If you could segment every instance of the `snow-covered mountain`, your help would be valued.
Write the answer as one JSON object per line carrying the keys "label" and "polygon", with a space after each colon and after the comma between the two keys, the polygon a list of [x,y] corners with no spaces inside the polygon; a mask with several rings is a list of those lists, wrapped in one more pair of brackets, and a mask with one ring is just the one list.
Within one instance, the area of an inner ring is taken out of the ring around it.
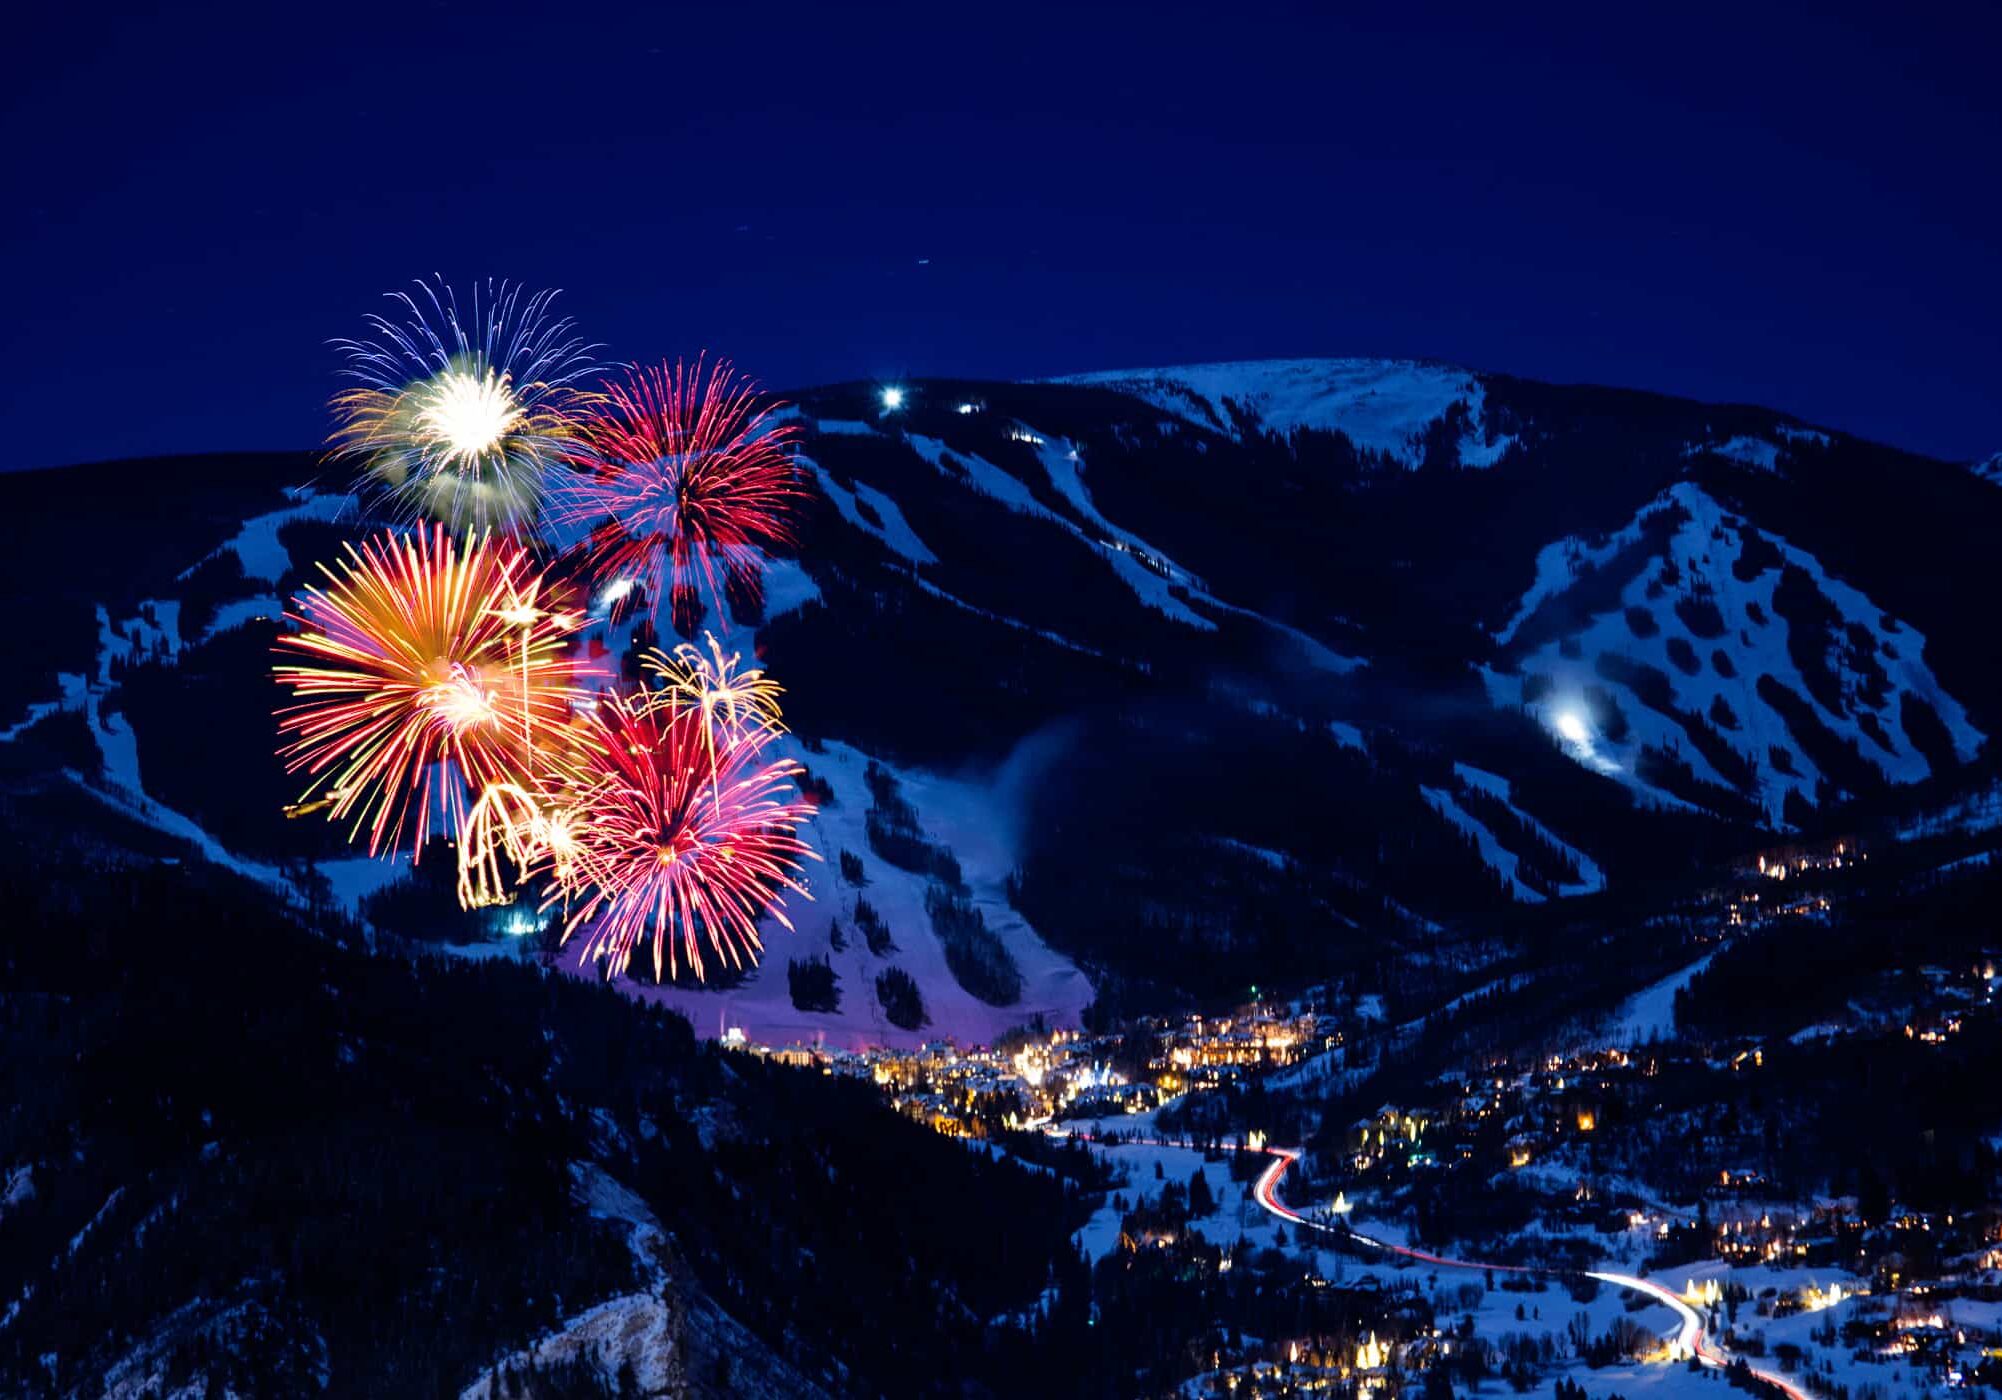
{"label": "snow-covered mountain", "polygon": [[[2002,495],[1978,475],[1764,412],[1402,362],[1292,362],[1134,372],[1031,384],[908,383],[895,410],[872,384],[808,390],[793,409],[814,483],[796,557],[773,560],[761,595],[699,620],[778,678],[817,812],[811,901],[793,901],[760,969],[703,986],[624,984],[624,997],[516,965],[538,925],[520,905],[473,921],[406,867],[364,860],[324,824],[280,815],[295,791],[274,760],[269,653],[282,600],[366,523],[331,468],[306,453],[120,463],[0,478],[0,574],[17,606],[0,691],[0,808],[9,814],[7,899],[33,933],[6,950],[20,1098],[0,1183],[0,1389],[68,1393],[92,1375],[119,1393],[352,1389],[354,1375],[445,1377],[471,1395],[519,1391],[522,1373],[672,1389],[703,1376],[731,1394],[914,1393],[977,1358],[968,1385],[1018,1394],[1052,1372],[1025,1336],[993,1344],[995,1318],[1068,1315],[1079,1337],[1155,1331],[1153,1309],[1094,1311],[1071,1240],[1115,1240],[1121,1217],[1051,1165],[950,1141],[888,1112],[865,1085],[711,1052],[696,1040],[987,1041],[1016,1026],[1316,987],[1392,1031],[1379,1069],[1351,1041],[1264,1081],[1282,1115],[1293,1089],[1336,1136],[1355,1109],[1317,1096],[1415,1082],[1551,1034],[1639,1043],[1667,1032],[1740,946],[1695,942],[1685,913],[1746,850],[1856,832],[1889,882],[1992,876],[2002,695],[1989,612]],[[1824,933],[1847,938],[1800,986],[1840,1004],[1911,962],[1891,920],[1784,925],[1788,963],[1815,962]],[[1985,948],[1984,884],[1940,891],[1960,949]],[[1755,1136],[1787,1084],[1771,1058],[1741,1118]],[[1845,1059],[1790,1092],[1819,1102],[1862,1062]],[[621,656],[635,629],[600,616],[590,639]]]}
{"label": "snow-covered mountain", "polygon": [[1100,386],[1128,394],[1195,426],[1239,439],[1250,429],[1290,439],[1303,430],[1341,434],[1362,450],[1408,468],[1424,461],[1427,436],[1436,425],[1452,419],[1463,466],[1491,466],[1512,443],[1509,435],[1488,433],[1483,420],[1485,390],[1479,378],[1465,370],[1432,362],[1364,359],[1224,362],[1162,369],[1097,372],[1064,377],[1048,382]]}
{"label": "snow-covered mountain", "polygon": [[1913,783],[1974,759],[1985,739],[1925,664],[1925,637],[1851,586],[1829,576],[1814,557],[1726,510],[1699,486],[1685,481],[1665,490],[1624,528],[1595,541],[1567,537],[1539,552],[1537,579],[1497,638],[1507,670],[1486,672],[1496,703],[1521,703],[1551,730],[1573,758],[1668,803],[1704,805],[1704,789],[1747,797],[1777,827],[1824,803],[1886,784]]}
{"label": "snow-covered mountain", "polygon": [[[818,488],[796,558],[776,561],[762,599],[705,621],[783,681],[801,758],[830,795],[814,831],[825,865],[762,969],[726,987],[647,992],[686,1011],[704,1035],[739,1026],[762,1039],[989,1038],[1028,1019],[1075,1020],[1095,996],[1145,1000],[1326,975],[1395,947],[1437,957],[1492,917],[1533,918],[1635,880],[1682,876],[1767,830],[1866,825],[1913,793],[1938,804],[1986,788],[2002,693],[1986,637],[1987,543],[2002,526],[2002,498],[1972,473],[1752,409],[1521,380],[1422,362],[1328,359],[1124,371],[1024,384],[912,381],[892,408],[877,385],[838,385],[794,395],[805,464]],[[306,860],[351,904],[397,873],[357,860],[308,824],[283,822],[263,673],[279,601],[361,524],[328,468],[303,456],[38,472],[0,483],[14,528],[11,581],[48,599],[25,626],[26,665],[0,693],[0,735],[76,773],[125,809],[272,884],[294,886]],[[919,985],[926,1023],[891,1025],[876,985],[893,968]],[[824,962],[838,979],[838,1006],[798,1004],[791,962]],[[886,810],[957,884],[879,839]]]}

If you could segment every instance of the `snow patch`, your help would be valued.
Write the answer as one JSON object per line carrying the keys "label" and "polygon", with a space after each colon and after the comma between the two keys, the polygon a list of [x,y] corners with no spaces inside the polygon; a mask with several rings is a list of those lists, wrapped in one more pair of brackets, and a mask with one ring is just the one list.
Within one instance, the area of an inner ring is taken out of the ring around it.
{"label": "snow patch", "polygon": [[41,720],[56,713],[79,710],[85,707],[88,686],[84,675],[72,673],[58,673],[59,698],[53,701],[35,703],[28,706],[26,717],[14,725],[0,731],[0,740],[12,740]]}
{"label": "snow patch", "polygon": [[283,602],[274,594],[264,594],[248,598],[231,600],[218,606],[202,637],[204,642],[255,620],[282,621],[284,614]]}
{"label": "snow patch", "polygon": [[797,560],[769,561],[763,573],[763,616],[768,621],[796,610],[821,597],[818,587]]}
{"label": "snow patch", "polygon": [[362,903],[371,895],[394,882],[408,871],[407,862],[401,857],[376,858],[358,856],[322,861],[317,864],[318,872],[328,880],[334,900],[350,914],[358,914]]}
{"label": "snow patch", "polygon": [[[824,469],[801,456],[801,464],[813,466],[825,494],[848,523],[873,536],[912,564],[921,566],[937,563],[937,557],[915,534],[894,502],[884,494],[860,482],[851,490],[841,485]],[[864,508],[874,513],[875,521],[870,519]]]}
{"label": "snow patch", "polygon": [[[1022,482],[998,466],[974,454],[949,450],[941,440],[912,434],[906,439],[917,455],[949,478],[967,480],[975,491],[996,500],[1015,512],[1052,522],[1093,548],[1142,602],[1178,622],[1205,631],[1215,631],[1218,624],[1188,607],[1174,592],[1180,570],[1169,575],[1144,565],[1124,536],[1101,541],[1043,505]],[[1047,452],[1050,444],[1044,443],[1038,452]]]}
{"label": "snow patch", "polygon": [[1580,872],[1579,883],[1560,886],[1558,892],[1562,896],[1590,894],[1605,890],[1607,882],[1603,870],[1584,852],[1566,842],[1533,816],[1512,802],[1512,786],[1507,779],[1463,763],[1456,762],[1453,769],[1460,780],[1469,787],[1484,792],[1505,804],[1509,810],[1547,844],[1571,860]]}
{"label": "snow patch", "polygon": [[1677,1031],[1674,1009],[1674,997],[1710,964],[1715,955],[1715,950],[1630,997],[1612,1016],[1602,1031],[1607,1043],[1624,1048],[1673,1038]]}
{"label": "snow patch", "polygon": [[1430,806],[1475,841],[1482,861],[1508,882],[1512,897],[1519,902],[1537,904],[1546,902],[1546,896],[1520,881],[1518,873],[1520,863],[1518,856],[1504,848],[1487,827],[1458,804],[1452,795],[1443,789],[1422,785],[1419,790]]}
{"label": "snow patch", "polygon": [[1100,386],[1126,393],[1197,426],[1235,438],[1240,435],[1232,409],[1284,438],[1304,428],[1340,432],[1358,446],[1414,469],[1423,462],[1426,432],[1458,403],[1466,406],[1470,427],[1458,443],[1461,465],[1479,468],[1494,466],[1514,440],[1506,434],[1490,437],[1484,426],[1485,392],[1476,376],[1454,367],[1418,361],[1365,359],[1310,359],[1217,363],[1154,369],[1108,371],[1060,377],[1047,382]]}
{"label": "snow patch", "polygon": [[[310,488],[301,487],[287,491],[299,504],[249,519],[235,536],[207,557],[213,558],[227,550],[233,550],[239,558],[245,577],[276,584],[294,564],[278,537],[281,527],[298,520],[333,520],[353,504],[353,498],[345,494],[317,494]],[[192,566],[179,577],[185,578],[194,571]]]}
{"label": "snow patch", "polygon": [[34,1199],[36,1194],[34,1185],[32,1164],[25,1164],[7,1173],[4,1188],[0,1190],[0,1219],[4,1219],[8,1212]]}
{"label": "snow patch", "polygon": [[1898,840],[1907,841],[1955,833],[1978,834],[2002,827],[2002,781],[1921,813],[1897,827]]}
{"label": "snow patch", "polygon": [[1721,442],[1688,445],[1684,450],[1685,457],[1706,453],[1768,472],[1776,472],[1779,467],[1780,447],[1765,439],[1742,435],[1737,435]]}
{"label": "snow patch", "polygon": [[1361,730],[1353,723],[1338,721],[1328,721],[1328,729],[1332,736],[1342,745],[1364,752],[1368,752],[1368,745]]}

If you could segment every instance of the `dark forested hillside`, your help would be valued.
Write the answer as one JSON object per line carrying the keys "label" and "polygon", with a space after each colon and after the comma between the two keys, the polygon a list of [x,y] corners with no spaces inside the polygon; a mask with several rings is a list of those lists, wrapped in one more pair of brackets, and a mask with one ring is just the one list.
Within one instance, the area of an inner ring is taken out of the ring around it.
{"label": "dark forested hillside", "polygon": [[[213,869],[64,855],[9,839],[0,878],[11,935],[0,955],[0,1037],[10,1087],[0,1125],[0,1281],[0,1392],[63,1395],[93,1376],[211,1377],[241,1393],[452,1394],[493,1363],[605,1299],[652,1292],[683,1313],[714,1301],[787,1365],[837,1391],[918,1393],[1006,1375],[1021,1356],[990,1346],[985,1319],[1032,1304],[1061,1264],[1083,1204],[1057,1179],[993,1163],[888,1112],[868,1089],[700,1048],[681,1018],[643,1009],[610,991],[513,963],[469,964],[368,952],[352,927],[307,931],[262,892]],[[579,1183],[616,1181],[659,1220],[666,1239],[653,1246]],[[686,1331],[677,1365],[729,1367]],[[875,1327],[880,1308],[924,1325]]]}

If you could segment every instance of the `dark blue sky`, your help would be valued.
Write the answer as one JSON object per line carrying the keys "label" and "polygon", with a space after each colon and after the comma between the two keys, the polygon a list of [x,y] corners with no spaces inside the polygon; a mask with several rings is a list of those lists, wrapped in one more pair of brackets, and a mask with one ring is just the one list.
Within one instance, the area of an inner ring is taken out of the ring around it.
{"label": "dark blue sky", "polygon": [[1887,441],[1963,459],[2002,450],[2002,107],[1996,92],[2002,6],[1830,17],[1823,6],[1304,6],[628,5],[551,0],[524,11],[421,1],[405,6],[59,7],[10,34],[18,74],[0,94],[6,197],[5,468],[165,451],[311,445],[322,430],[336,337],[412,275],[509,276],[567,288],[562,304],[621,357],[724,351],[775,387],[901,373],[1016,376],[1205,359],[1306,354],[1420,354],[1510,372],[1764,403]]}

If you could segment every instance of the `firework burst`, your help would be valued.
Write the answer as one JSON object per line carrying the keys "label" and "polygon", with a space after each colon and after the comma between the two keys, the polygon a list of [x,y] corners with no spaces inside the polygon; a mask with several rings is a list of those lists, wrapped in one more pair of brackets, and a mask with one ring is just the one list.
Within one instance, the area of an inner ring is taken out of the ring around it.
{"label": "firework burst", "polygon": [[704,972],[704,947],[736,966],[755,959],[762,945],[757,922],[766,914],[791,929],[779,902],[786,889],[805,895],[801,859],[818,857],[797,833],[812,812],[793,784],[799,765],[764,752],[778,731],[762,724],[712,726],[701,708],[659,691],[607,701],[580,724],[586,738],[550,809],[564,813],[566,837],[575,843],[565,877],[552,851],[531,852],[530,873],[548,869],[553,878],[550,897],[573,904],[565,934],[585,930],[584,957],[604,962],[611,976],[623,973],[640,943],[651,942],[656,979],[685,963],[699,977]]}
{"label": "firework burst", "polygon": [[371,856],[408,846],[414,857],[442,816],[461,826],[467,794],[519,776],[535,753],[537,732],[566,726],[574,703],[586,694],[567,639],[584,624],[581,615],[546,608],[530,556],[512,544],[474,535],[459,545],[436,524],[405,539],[386,532],[354,549],[334,569],[322,568],[327,586],[305,590],[290,618],[298,630],[281,638],[276,677],[295,702],[278,713],[288,771],[310,775],[302,803],[327,799],[334,820],[353,820],[352,835],[367,827]]}
{"label": "firework burst", "polygon": [[688,642],[677,646],[671,654],[654,648],[641,657],[641,666],[658,678],[660,692],[676,703],[698,708],[708,726],[734,732],[757,727],[776,733],[784,732],[779,698],[783,688],[758,668],[741,666],[741,652],[724,653],[713,632],[703,634],[708,653]]}
{"label": "firework burst", "polygon": [[625,578],[646,585],[657,616],[671,606],[676,590],[693,589],[719,605],[726,582],[755,576],[764,549],[792,543],[792,512],[806,494],[792,455],[795,428],[770,421],[778,405],[761,402],[755,386],[721,361],[709,366],[697,363],[634,369],[606,387],[601,405],[582,423],[578,474],[567,482],[560,513],[567,524],[591,526],[586,565],[601,583]]}
{"label": "firework burst", "polygon": [[400,508],[458,526],[523,533],[539,515],[550,473],[573,445],[575,421],[591,400],[578,383],[593,370],[590,347],[573,334],[573,322],[551,315],[552,290],[524,296],[521,286],[491,281],[475,289],[464,317],[453,289],[436,280],[416,283],[417,291],[388,294],[402,307],[398,317],[370,316],[368,339],[334,341],[348,361],[344,374],[360,383],[336,396],[334,446],[360,455],[369,476]]}

